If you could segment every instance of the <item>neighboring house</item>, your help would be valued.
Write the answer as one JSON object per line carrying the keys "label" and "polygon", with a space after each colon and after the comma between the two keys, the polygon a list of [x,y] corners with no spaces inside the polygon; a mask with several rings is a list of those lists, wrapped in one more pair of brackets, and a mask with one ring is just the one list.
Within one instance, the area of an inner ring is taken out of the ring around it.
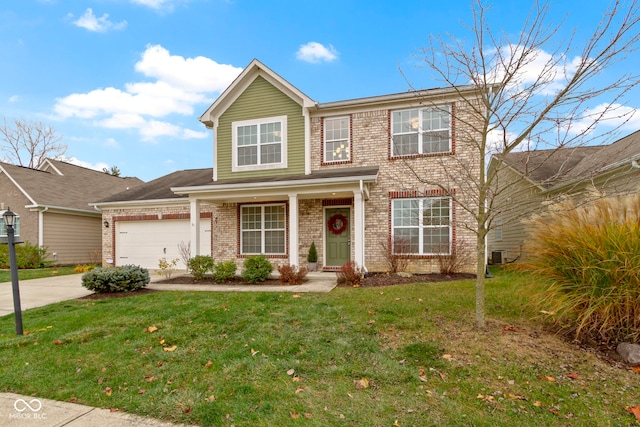
{"label": "neighboring house", "polygon": [[[18,215],[16,230],[18,240],[47,248],[48,260],[58,264],[73,264],[95,262],[100,262],[101,258],[102,221],[100,212],[88,204],[98,196],[107,196],[141,184],[143,182],[136,178],[121,178],[57,160],[47,159],[39,170],[0,162],[0,215],[9,208]],[[4,222],[0,216],[0,237],[7,237]]]}
{"label": "neighboring house", "polygon": [[239,267],[247,256],[264,253],[275,264],[305,265],[309,246],[315,241],[319,256],[318,265],[325,270],[336,270],[350,260],[370,271],[387,271],[385,247],[402,239],[410,271],[429,272],[438,270],[438,256],[449,256],[461,239],[475,247],[475,235],[460,224],[472,223],[470,217],[450,196],[460,189],[426,185],[417,180],[412,169],[444,183],[445,177],[462,167],[458,160],[473,155],[472,146],[457,140],[457,135],[470,134],[470,129],[454,121],[453,109],[459,114],[467,112],[459,94],[473,96],[472,88],[436,89],[325,103],[317,103],[255,59],[205,112],[199,120],[214,133],[213,168],[177,172],[150,182],[132,191],[106,198],[95,203],[111,226],[103,242],[104,263],[119,265],[131,263],[157,269],[159,258],[180,259],[179,247],[191,242],[191,254],[210,254],[218,261],[235,260]]}
{"label": "neighboring house", "polygon": [[526,258],[526,241],[528,232],[523,220],[544,209],[548,203],[563,197],[571,197],[579,203],[584,202],[594,197],[623,195],[638,192],[640,188],[640,130],[608,145],[575,147],[552,150],[541,150],[521,152],[512,152],[505,156],[501,168],[497,170],[497,160],[494,156],[489,163],[489,172],[496,172],[496,195],[492,201],[494,213],[492,229],[488,236],[489,260],[498,263],[507,263]]}

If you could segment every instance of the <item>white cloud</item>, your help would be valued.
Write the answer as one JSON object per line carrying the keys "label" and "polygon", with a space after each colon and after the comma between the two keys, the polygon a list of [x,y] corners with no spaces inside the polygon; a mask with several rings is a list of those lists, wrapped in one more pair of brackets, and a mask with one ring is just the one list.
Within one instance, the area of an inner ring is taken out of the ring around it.
{"label": "white cloud", "polygon": [[20,97],[18,95],[14,95],[8,98],[8,100],[9,103],[14,103],[18,101],[19,101]]}
{"label": "white cloud", "polygon": [[166,10],[171,11],[173,8],[175,3],[189,1],[187,0],[130,0],[131,3],[141,5],[156,10]]}
{"label": "white cloud", "polygon": [[301,46],[297,52],[296,57],[300,60],[312,63],[327,62],[331,62],[337,59],[338,53],[331,44],[327,47],[317,42],[310,42]]}
{"label": "white cloud", "polygon": [[614,104],[602,103],[594,107],[584,111],[580,119],[564,127],[569,126],[568,131],[571,135],[589,134],[595,130],[594,122],[597,122],[597,127],[604,126],[614,129],[619,128],[623,130],[635,131],[640,128],[640,111],[635,108],[615,103]]}
{"label": "white cloud", "polygon": [[105,168],[111,168],[107,163],[99,162],[95,164],[80,160],[75,157],[70,157],[62,156],[57,159],[59,160],[79,166],[94,170],[101,171]]}
{"label": "white cloud", "polygon": [[119,149],[120,147],[120,146],[116,139],[112,138],[107,138],[104,144],[106,147],[110,148]]}
{"label": "white cloud", "polygon": [[125,28],[127,24],[126,20],[118,23],[111,22],[109,19],[109,15],[105,13],[99,18],[95,16],[91,8],[87,8],[84,14],[77,20],[72,22],[77,26],[95,32],[105,32],[109,30],[119,30]]}
{"label": "white cloud", "polygon": [[153,140],[157,137],[164,136],[188,139],[205,137],[207,133],[190,130],[158,119],[175,114],[190,116],[194,114],[195,106],[210,102],[214,93],[219,93],[234,80],[243,69],[224,64],[220,64],[206,57],[185,58],[181,56],[172,55],[160,45],[150,45],[141,55],[140,59],[135,65],[135,70],[155,81],[150,81],[126,83],[123,89],[111,87],[95,89],[86,93],[76,93],[56,100],[54,111],[62,119],[74,117],[85,119],[92,119],[95,125],[113,129],[137,129],[144,140]]}

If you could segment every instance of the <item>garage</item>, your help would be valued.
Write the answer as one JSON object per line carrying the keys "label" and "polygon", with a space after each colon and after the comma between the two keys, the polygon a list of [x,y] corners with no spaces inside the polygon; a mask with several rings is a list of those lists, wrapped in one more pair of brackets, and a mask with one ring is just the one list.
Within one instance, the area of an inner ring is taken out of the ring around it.
{"label": "garage", "polygon": [[[186,269],[179,251],[179,243],[190,241],[190,221],[185,219],[166,219],[168,220],[120,221],[116,223],[116,244],[115,261],[116,265],[134,264],[149,269],[158,269],[158,263],[160,259],[165,258],[169,261],[178,259],[177,269]],[[211,255],[211,219],[201,219],[200,228],[200,255]],[[195,255],[195,251],[192,246],[190,254]]]}

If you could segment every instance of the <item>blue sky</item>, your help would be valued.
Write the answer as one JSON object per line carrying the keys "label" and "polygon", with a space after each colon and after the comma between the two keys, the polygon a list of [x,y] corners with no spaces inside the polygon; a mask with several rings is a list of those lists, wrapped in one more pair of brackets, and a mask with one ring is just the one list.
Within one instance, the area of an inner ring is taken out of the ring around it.
{"label": "blue sky", "polygon": [[[401,92],[411,88],[427,88],[443,86],[428,69],[422,68],[418,50],[427,45],[429,37],[447,34],[471,41],[471,35],[461,23],[471,23],[470,1],[376,1],[134,0],[65,1],[61,0],[3,0],[0,9],[0,117],[43,121],[57,130],[68,146],[67,157],[70,162],[98,169],[116,164],[125,176],[137,176],[147,181],[177,170],[212,166],[212,134],[197,119],[251,59],[257,58],[317,102],[324,102]],[[566,40],[576,28],[576,39],[584,38],[596,26],[606,5],[606,0],[559,1],[552,3],[554,23],[563,23],[559,40]],[[494,29],[516,34],[528,10],[528,1],[492,1],[491,22]],[[635,54],[611,73],[638,67],[640,58]],[[640,97],[630,93],[628,109],[640,109]],[[638,114],[623,130],[629,133],[640,128]]]}

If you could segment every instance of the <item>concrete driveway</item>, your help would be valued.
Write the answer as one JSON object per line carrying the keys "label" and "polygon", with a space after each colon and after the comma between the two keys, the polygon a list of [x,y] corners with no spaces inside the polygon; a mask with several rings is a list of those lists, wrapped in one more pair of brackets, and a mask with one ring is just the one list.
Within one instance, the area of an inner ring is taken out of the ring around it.
{"label": "concrete driveway", "polygon": [[[81,274],[75,274],[44,278],[19,281],[20,297],[22,310],[38,307],[54,303],[83,297],[92,293],[81,285]],[[11,282],[0,283],[0,316],[11,314],[14,312],[12,287]]]}

